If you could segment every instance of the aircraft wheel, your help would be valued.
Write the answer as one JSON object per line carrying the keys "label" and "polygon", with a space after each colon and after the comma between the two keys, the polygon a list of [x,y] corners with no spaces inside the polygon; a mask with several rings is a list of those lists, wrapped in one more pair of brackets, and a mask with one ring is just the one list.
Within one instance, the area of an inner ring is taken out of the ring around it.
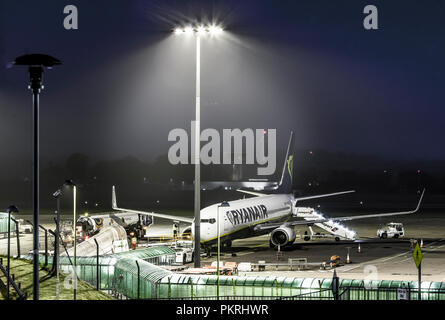
{"label": "aircraft wheel", "polygon": [[310,239],[310,237],[308,236],[306,236],[302,239],[305,241],[309,241]]}
{"label": "aircraft wheel", "polygon": [[232,245],[232,241],[230,240],[226,240],[228,241],[224,241],[226,242],[224,243],[227,248],[230,248]]}
{"label": "aircraft wheel", "polygon": [[383,239],[386,239],[387,237],[387,233],[383,233],[382,236]]}
{"label": "aircraft wheel", "polygon": [[339,237],[335,237],[335,241],[339,242],[340,240],[340,238]]}
{"label": "aircraft wheel", "polygon": [[398,236],[400,235],[396,234],[394,235],[394,239],[396,239],[400,237]]}

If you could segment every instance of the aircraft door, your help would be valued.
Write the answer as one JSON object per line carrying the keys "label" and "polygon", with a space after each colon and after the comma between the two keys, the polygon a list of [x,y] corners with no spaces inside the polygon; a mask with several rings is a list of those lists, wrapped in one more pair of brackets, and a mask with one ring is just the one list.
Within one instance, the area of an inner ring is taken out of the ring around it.
{"label": "aircraft door", "polygon": [[225,211],[223,214],[223,233],[225,233],[229,231],[230,230],[232,226],[227,216],[227,214]]}

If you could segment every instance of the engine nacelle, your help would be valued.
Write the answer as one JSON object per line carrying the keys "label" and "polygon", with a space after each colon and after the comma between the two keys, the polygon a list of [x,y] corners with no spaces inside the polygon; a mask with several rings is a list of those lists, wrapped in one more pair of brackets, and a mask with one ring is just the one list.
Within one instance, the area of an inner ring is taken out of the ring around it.
{"label": "engine nacelle", "polygon": [[193,230],[192,226],[189,226],[185,228],[182,232],[182,236],[185,237],[189,237],[191,240],[193,237]]}
{"label": "engine nacelle", "polygon": [[294,242],[296,238],[296,234],[293,228],[285,226],[284,227],[280,227],[272,231],[270,235],[270,239],[271,243],[275,246],[279,246],[284,247],[282,246],[290,245]]}

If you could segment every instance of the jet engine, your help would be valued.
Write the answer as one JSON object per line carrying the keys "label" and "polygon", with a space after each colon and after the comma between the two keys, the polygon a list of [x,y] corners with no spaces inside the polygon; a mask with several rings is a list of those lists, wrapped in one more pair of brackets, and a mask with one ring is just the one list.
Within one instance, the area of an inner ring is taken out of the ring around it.
{"label": "jet engine", "polygon": [[284,247],[282,246],[290,245],[295,241],[296,235],[296,234],[293,228],[285,226],[276,229],[271,232],[270,236],[270,240],[271,244],[275,246],[279,246]]}
{"label": "jet engine", "polygon": [[183,237],[192,239],[193,237],[193,230],[192,226],[190,226],[186,227],[182,232],[182,235]]}

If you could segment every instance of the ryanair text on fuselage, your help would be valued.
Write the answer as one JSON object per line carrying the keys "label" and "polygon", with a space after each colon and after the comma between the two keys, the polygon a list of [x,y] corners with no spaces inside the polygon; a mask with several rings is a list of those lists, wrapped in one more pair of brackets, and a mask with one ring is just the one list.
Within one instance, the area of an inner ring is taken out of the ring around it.
{"label": "ryanair text on fuselage", "polygon": [[266,206],[262,205],[258,205],[254,206],[244,208],[228,211],[226,213],[228,219],[233,226],[250,222],[248,223],[258,220],[268,218],[268,214]]}

